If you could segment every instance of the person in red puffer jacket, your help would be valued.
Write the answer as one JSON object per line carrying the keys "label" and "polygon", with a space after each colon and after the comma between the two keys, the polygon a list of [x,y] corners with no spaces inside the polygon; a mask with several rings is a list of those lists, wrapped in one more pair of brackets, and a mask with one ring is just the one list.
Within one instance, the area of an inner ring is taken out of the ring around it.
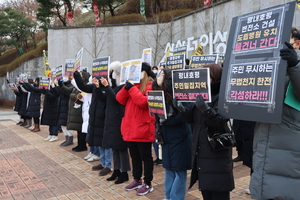
{"label": "person in red puffer jacket", "polygon": [[[125,190],[129,191],[137,189],[137,195],[144,195],[153,191],[153,187],[150,185],[153,178],[153,168],[152,147],[152,143],[155,138],[155,117],[150,116],[148,106],[147,91],[152,90],[151,86],[152,82],[148,80],[150,75],[154,80],[155,75],[152,71],[150,66],[148,63],[142,62],[141,79],[140,83],[131,84],[131,83],[127,81],[124,87],[117,93],[116,98],[119,103],[126,106],[124,115],[121,126],[121,131],[124,141],[128,141],[130,154],[132,161],[132,166],[134,179],[132,183],[125,187]],[[144,170],[144,183],[141,182],[141,177]]]}

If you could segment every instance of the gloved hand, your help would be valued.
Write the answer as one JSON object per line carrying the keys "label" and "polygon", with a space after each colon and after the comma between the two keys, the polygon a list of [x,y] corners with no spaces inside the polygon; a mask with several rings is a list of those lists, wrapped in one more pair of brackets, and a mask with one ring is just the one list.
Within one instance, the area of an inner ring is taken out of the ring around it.
{"label": "gloved hand", "polygon": [[288,48],[281,49],[280,51],[280,55],[282,59],[287,61],[288,67],[293,67],[297,65],[299,61],[298,58],[297,54],[293,47],[290,43],[286,42],[285,43],[285,44]]}
{"label": "gloved hand", "polygon": [[25,82],[20,81],[19,80],[19,84],[21,85]]}
{"label": "gloved hand", "polygon": [[130,90],[130,87],[131,89],[134,85],[127,80],[125,84],[125,88],[126,90]]}
{"label": "gloved hand", "polygon": [[175,98],[171,101],[173,101],[173,105],[180,113],[184,113],[186,110],[184,106],[183,106],[181,102],[177,102],[179,101]]}
{"label": "gloved hand", "polygon": [[7,78],[7,84],[11,83],[10,82]]}
{"label": "gloved hand", "polygon": [[202,99],[202,95],[198,95],[196,98],[196,102],[195,103],[197,108],[202,112],[204,112],[210,108],[207,104],[206,102],[205,104],[203,97]]}
{"label": "gloved hand", "polygon": [[59,86],[62,87],[63,86],[63,82],[60,78],[58,81]]}

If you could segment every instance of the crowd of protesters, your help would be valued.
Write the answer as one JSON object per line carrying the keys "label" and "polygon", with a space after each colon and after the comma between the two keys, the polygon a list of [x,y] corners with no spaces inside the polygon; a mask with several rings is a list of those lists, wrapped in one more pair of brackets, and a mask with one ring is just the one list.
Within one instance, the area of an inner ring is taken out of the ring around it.
{"label": "crowd of protesters", "polygon": [[[257,123],[254,131],[255,122],[233,121],[237,131],[249,136],[241,135],[237,137],[238,145],[238,158],[232,160],[232,149],[213,151],[207,137],[217,132],[229,132],[223,123],[229,121],[218,113],[218,103],[220,86],[223,68],[217,64],[208,64],[203,67],[210,69],[210,84],[212,99],[211,103],[206,103],[200,94],[194,103],[183,103],[173,98],[171,69],[152,67],[147,63],[142,62],[140,83],[133,83],[128,81],[124,84],[120,84],[121,62],[115,61],[110,64],[108,78],[98,77],[91,77],[88,72],[75,70],[72,76],[51,82],[49,90],[39,88],[39,79],[28,79],[28,82],[20,82],[18,88],[15,109],[23,120],[17,124],[36,132],[40,132],[40,125],[45,125],[49,127],[49,135],[45,140],[51,142],[57,141],[59,130],[63,132],[66,140],[59,145],[64,146],[73,145],[74,130],[77,132],[77,146],[71,150],[77,152],[90,150],[88,154],[84,159],[91,161],[99,160],[99,164],[93,166],[92,170],[99,171],[99,176],[105,176],[111,174],[106,180],[119,184],[131,180],[128,173],[132,170],[133,179],[124,189],[128,191],[136,190],[136,195],[145,195],[154,190],[152,185],[154,164],[154,160],[152,156],[152,147],[158,139],[162,147],[162,160],[157,157],[156,162],[160,162],[165,170],[165,179],[164,183],[165,199],[178,200],[186,199],[187,186],[187,171],[191,169],[190,188],[198,181],[198,186],[204,200],[230,200],[230,191],[234,190],[233,162],[242,161],[251,168],[251,181],[249,193],[256,199],[293,199],[300,196],[298,189],[300,185],[299,166],[297,160],[300,154],[299,146],[297,142],[300,130],[299,111],[284,104],[282,124]],[[291,83],[296,97],[300,100],[300,70],[299,57],[300,35],[297,29],[293,29],[290,42],[281,51],[280,55],[282,59],[287,61],[287,79],[286,84]],[[160,119],[149,114],[147,94],[149,90],[157,90],[164,91],[165,105],[168,119]],[[251,125],[248,132],[243,131],[243,127],[248,126],[242,123],[247,123]],[[45,97],[41,104],[41,93]],[[281,163],[286,167],[277,167]]]}

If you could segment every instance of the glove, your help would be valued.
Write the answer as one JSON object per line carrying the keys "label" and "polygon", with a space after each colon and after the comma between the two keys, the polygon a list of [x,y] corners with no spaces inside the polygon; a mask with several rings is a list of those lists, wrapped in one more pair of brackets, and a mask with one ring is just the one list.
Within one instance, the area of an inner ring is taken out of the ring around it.
{"label": "glove", "polygon": [[125,86],[125,89],[127,90],[131,90],[129,89],[131,88],[135,85],[131,84],[127,79]]}
{"label": "glove", "polygon": [[58,82],[59,86],[62,87],[63,85],[63,81],[60,79]]}
{"label": "glove", "polygon": [[210,108],[207,104],[207,103],[204,102],[204,100],[201,95],[198,95],[196,99],[196,102],[195,103],[197,108],[202,112],[204,112]]}
{"label": "glove", "polygon": [[22,85],[23,85],[24,82],[20,81],[19,80],[19,84]]}
{"label": "glove", "polygon": [[11,83],[10,82],[7,78],[7,84]]}
{"label": "glove", "polygon": [[288,68],[289,67],[293,67],[297,65],[299,61],[298,62],[298,57],[296,52],[291,44],[287,42],[285,42],[285,44],[288,48],[281,49],[280,51],[280,55],[282,59],[287,61]]}
{"label": "glove", "polygon": [[184,106],[183,106],[181,102],[177,102],[179,101],[175,98],[173,100],[173,105],[180,113],[184,113],[186,110]]}

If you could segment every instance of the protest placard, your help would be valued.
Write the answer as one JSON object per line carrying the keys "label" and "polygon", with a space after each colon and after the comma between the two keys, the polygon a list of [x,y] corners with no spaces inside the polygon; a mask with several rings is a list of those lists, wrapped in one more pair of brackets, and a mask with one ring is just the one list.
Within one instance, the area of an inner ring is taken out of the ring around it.
{"label": "protest placard", "polygon": [[190,67],[193,68],[201,68],[205,65],[213,63],[217,63],[218,55],[216,54],[212,54],[214,55],[196,55],[192,56],[191,61]]}
{"label": "protest placard", "polygon": [[78,52],[75,57],[74,64],[74,69],[75,69],[79,70],[81,65],[82,65],[83,51],[83,46]]}
{"label": "protest placard", "polygon": [[178,99],[178,101],[189,102],[193,102],[197,99],[196,98],[198,95],[202,95],[203,99],[207,102],[211,102],[210,81],[209,72],[209,68],[201,68],[197,69],[177,70],[173,70],[172,73],[173,96],[173,97]]}
{"label": "protest placard", "polygon": [[57,66],[55,69],[56,73],[56,77],[54,78],[58,79],[62,79],[63,77],[63,66],[61,65]]}
{"label": "protest placard", "polygon": [[27,82],[28,81],[27,74],[20,74],[19,77],[19,82]]}
{"label": "protest placard", "polygon": [[50,77],[40,77],[39,89],[44,89],[42,88],[46,89],[50,89]]}
{"label": "protest placard", "polygon": [[14,91],[18,91],[17,85],[14,83],[9,83],[8,85],[11,90]]}
{"label": "protest placard", "polygon": [[65,62],[65,72],[64,76],[68,76],[69,74],[73,74],[74,68],[74,64],[75,60],[73,59],[66,59]]}
{"label": "protest placard", "polygon": [[152,65],[152,49],[150,48],[146,48],[148,49],[144,49],[142,55],[142,62],[147,62],[151,67]]}
{"label": "protest placard", "polygon": [[181,55],[168,56],[166,60],[166,67],[170,69],[171,70],[184,69],[185,67],[185,54],[179,54]]}
{"label": "protest placard", "polygon": [[127,80],[132,83],[138,83],[140,82],[141,68],[142,61],[141,59],[138,59],[134,60],[130,60],[122,63],[121,70],[120,79],[120,83],[124,85]]}
{"label": "protest placard", "polygon": [[167,115],[165,105],[164,92],[162,91],[148,91],[148,104],[150,115],[153,116],[157,115],[159,118],[163,119],[167,119]]}
{"label": "protest placard", "polygon": [[180,47],[174,48],[173,51],[173,55],[179,55],[183,54],[186,55],[185,57],[187,57],[187,51],[187,46],[182,46]]}
{"label": "protest placard", "polygon": [[284,42],[289,41],[295,6],[295,2],[292,2],[247,14],[233,18],[229,35],[226,51],[219,98],[218,112],[225,117],[243,120],[270,123],[280,123],[281,120],[286,70],[286,61],[282,60],[280,56],[280,49],[286,48]]}
{"label": "protest placard", "polygon": [[110,63],[110,57],[108,56],[109,57],[105,57],[93,59],[92,66],[92,77],[96,77],[97,78],[103,77],[107,79],[108,77],[108,67]]}

